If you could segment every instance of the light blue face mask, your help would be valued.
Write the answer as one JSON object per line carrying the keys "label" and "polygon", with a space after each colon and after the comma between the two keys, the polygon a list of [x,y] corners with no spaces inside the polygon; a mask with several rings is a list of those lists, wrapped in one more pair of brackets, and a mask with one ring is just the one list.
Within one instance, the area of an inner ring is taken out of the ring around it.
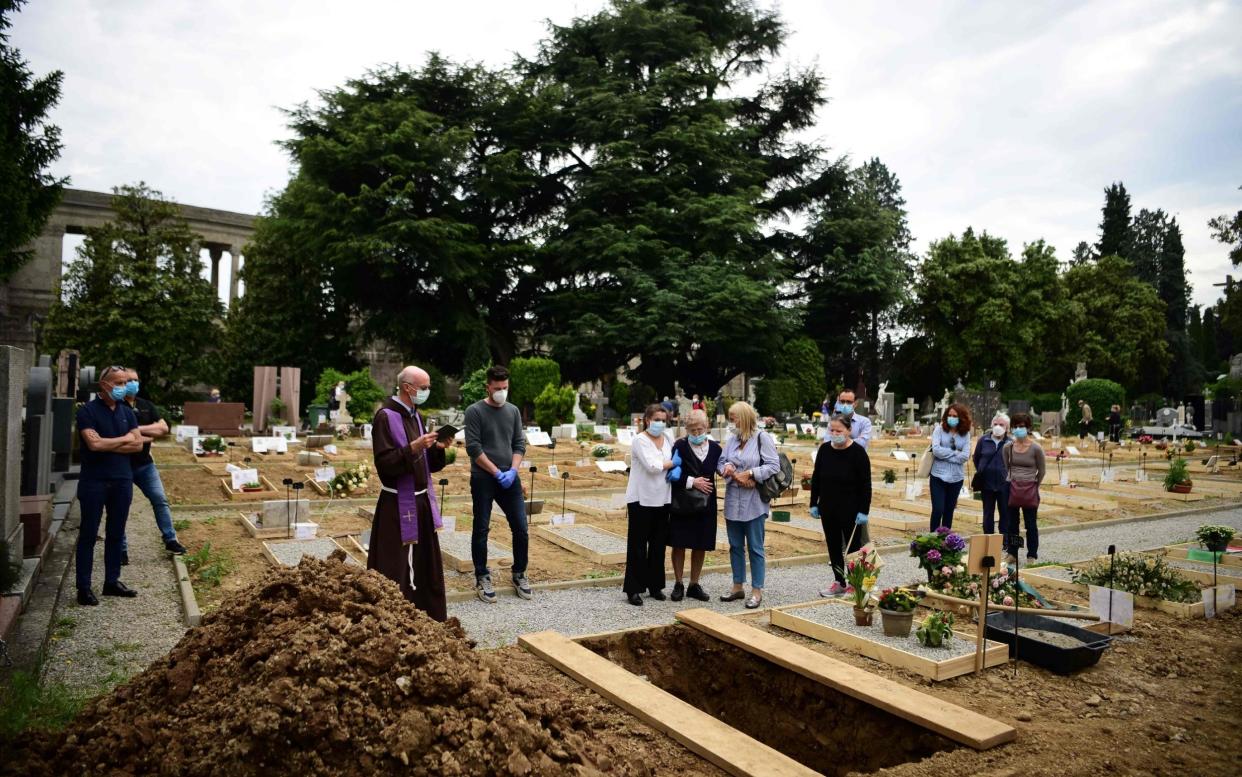
{"label": "light blue face mask", "polygon": [[1025,427],[1015,427],[1012,431],[1014,437],[1018,439],[1023,439],[1027,437],[1028,431]]}
{"label": "light blue face mask", "polygon": [[126,396],[136,396],[138,393],[140,385],[138,380],[131,380],[127,382],[125,389]]}
{"label": "light blue face mask", "polygon": [[847,416],[852,415],[854,411],[853,404],[838,402],[836,405],[836,411]]}
{"label": "light blue face mask", "polygon": [[698,435],[688,435],[688,441],[693,445],[700,445],[707,439],[708,435],[705,433]]}
{"label": "light blue face mask", "polygon": [[126,396],[127,390],[125,385],[112,386],[109,393],[112,399],[115,401],[119,402],[124,400]]}
{"label": "light blue face mask", "polygon": [[652,421],[648,426],[647,433],[654,437],[658,437],[664,433],[666,429],[666,423],[663,421]]}
{"label": "light blue face mask", "polygon": [[956,428],[959,424],[959,417],[952,416],[947,418],[946,422],[950,428]]}
{"label": "light blue face mask", "polygon": [[844,445],[847,439],[846,435],[842,434],[833,434],[829,436],[832,444],[839,446]]}

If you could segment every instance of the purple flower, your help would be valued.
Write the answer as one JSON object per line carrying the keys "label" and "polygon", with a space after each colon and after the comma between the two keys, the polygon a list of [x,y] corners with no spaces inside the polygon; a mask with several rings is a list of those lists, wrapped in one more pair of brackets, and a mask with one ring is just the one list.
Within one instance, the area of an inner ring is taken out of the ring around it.
{"label": "purple flower", "polygon": [[917,554],[919,546],[917,541],[911,541],[910,548],[911,554]]}
{"label": "purple flower", "polygon": [[953,551],[962,551],[966,546],[965,540],[959,535],[954,533],[955,534],[949,534],[945,539],[946,547]]}
{"label": "purple flower", "polygon": [[948,534],[952,531],[949,527],[941,526],[936,529],[936,534],[943,536]]}
{"label": "purple flower", "polygon": [[926,557],[927,561],[934,563],[940,561],[941,555],[939,551],[932,549],[927,552]]}

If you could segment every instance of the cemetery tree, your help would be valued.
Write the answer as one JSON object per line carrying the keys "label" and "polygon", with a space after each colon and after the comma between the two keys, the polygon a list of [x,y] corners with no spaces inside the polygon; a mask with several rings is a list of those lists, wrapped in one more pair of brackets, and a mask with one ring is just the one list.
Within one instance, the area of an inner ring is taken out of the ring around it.
{"label": "cemetery tree", "polygon": [[761,386],[779,381],[787,381],[790,387],[781,391],[788,391],[791,399],[781,410],[795,410],[808,412],[818,407],[825,393],[824,385],[824,358],[815,342],[806,336],[791,339],[782,346],[775,360],[774,368]]}
{"label": "cemetery tree", "polygon": [[25,247],[38,236],[59,200],[66,179],[53,177],[46,168],[59,157],[61,147],[59,128],[46,122],[47,113],[59,100],[63,75],[59,70],[36,79],[17,49],[9,44],[9,34],[13,14],[24,4],[24,0],[0,0],[0,105],[5,106],[0,121],[0,282],[8,280],[32,255]]}
{"label": "cemetery tree", "polygon": [[1018,287],[1014,298],[1016,334],[1021,355],[1009,365],[1006,386],[1019,386],[1042,390],[1059,390],[1064,384],[1065,376],[1074,372],[1076,359],[1073,334],[1083,326],[1085,313],[1082,307],[1071,299],[1060,275],[1060,267],[1054,248],[1041,239],[1024,246],[1018,269]]}
{"label": "cemetery tree", "polygon": [[1236,266],[1242,263],[1242,209],[1231,217],[1227,214],[1223,214],[1209,220],[1208,225],[1212,230],[1212,238],[1230,247],[1229,256],[1232,264]]}
{"label": "cemetery tree", "polygon": [[1152,286],[1136,278],[1129,262],[1115,255],[1105,255],[1093,264],[1071,267],[1063,276],[1069,301],[1081,307],[1083,313],[1082,328],[1070,334],[1072,351],[1076,359],[1090,364],[1091,373],[1118,382],[1137,394],[1143,377],[1149,375],[1158,380],[1167,374],[1171,354],[1165,338],[1165,305]]}
{"label": "cemetery tree", "polygon": [[277,202],[276,215],[305,233],[300,260],[326,267],[335,305],[345,306],[358,322],[362,341],[377,337],[454,371],[477,367],[480,335],[497,362],[508,362],[524,329],[543,275],[532,270],[532,237],[559,195],[560,184],[541,173],[540,133],[534,118],[544,111],[537,96],[515,86],[507,76],[478,66],[458,66],[433,54],[419,70],[388,67],[321,94],[317,105],[304,104],[289,113],[293,137],[283,143],[298,169],[296,181]]}
{"label": "cemetery tree", "polygon": [[1098,256],[1116,255],[1129,259],[1133,246],[1133,230],[1130,211],[1131,210],[1130,197],[1122,183],[1116,182],[1105,189],[1105,204],[1102,209],[1102,218],[1100,226],[1100,238],[1095,247]]}
{"label": "cemetery tree", "polygon": [[1121,255],[1131,262],[1136,277],[1153,286],[1158,288],[1160,280],[1165,238],[1169,228],[1169,217],[1162,209],[1150,210],[1144,208],[1133,218],[1132,239],[1132,246],[1129,256]]}
{"label": "cemetery tree", "polygon": [[83,363],[100,365],[119,364],[136,367],[151,400],[163,404],[179,403],[188,397],[189,387],[218,378],[222,306],[209,281],[203,278],[199,239],[180,216],[178,206],[143,184],[117,188],[111,204],[117,215],[113,221],[87,230],[85,242],[63,277],[61,297],[54,302],[42,333],[50,351],[68,348],[80,349]]}
{"label": "cemetery tree", "polygon": [[549,290],[539,311],[540,327],[568,379],[596,379],[639,356],[634,377],[669,394],[676,379],[687,392],[709,393],[741,371],[764,371],[795,322],[792,312],[778,304],[777,287],[788,279],[778,249],[789,236],[764,229],[774,219],[803,211],[834,179],[818,148],[791,139],[792,133],[810,126],[822,98],[822,79],[814,70],[764,77],[787,33],[778,16],[737,0],[715,3],[618,0],[598,14],[553,27],[538,56],[521,67],[537,90],[556,99],[550,133],[558,140],[562,182],[568,191],[561,216],[541,249]]}
{"label": "cemetery tree", "polygon": [[1161,255],[1157,287],[1158,293],[1167,305],[1166,317],[1169,328],[1180,333],[1186,329],[1191,290],[1186,278],[1185,255],[1181,230],[1175,218],[1171,218],[1168,223],[1161,248]]}
{"label": "cemetery tree", "polygon": [[1085,241],[1080,241],[1073,250],[1070,262],[1070,266],[1075,266],[1091,262],[1096,259],[1096,255],[1092,246]]}

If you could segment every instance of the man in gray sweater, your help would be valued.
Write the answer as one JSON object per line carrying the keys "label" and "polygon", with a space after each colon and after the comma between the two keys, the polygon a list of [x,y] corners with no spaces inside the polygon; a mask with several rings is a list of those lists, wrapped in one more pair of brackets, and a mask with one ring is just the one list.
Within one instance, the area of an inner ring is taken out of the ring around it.
{"label": "man in gray sweater", "polygon": [[466,450],[471,462],[470,484],[473,507],[472,542],[471,550],[476,579],[476,592],[480,600],[494,604],[496,596],[487,562],[487,547],[493,501],[499,506],[507,519],[513,538],[513,583],[519,598],[531,599],[533,594],[525,573],[527,567],[529,537],[519,471],[526,447],[520,410],[508,402],[509,372],[504,366],[491,366],[486,373],[486,398],[471,405],[465,413]]}

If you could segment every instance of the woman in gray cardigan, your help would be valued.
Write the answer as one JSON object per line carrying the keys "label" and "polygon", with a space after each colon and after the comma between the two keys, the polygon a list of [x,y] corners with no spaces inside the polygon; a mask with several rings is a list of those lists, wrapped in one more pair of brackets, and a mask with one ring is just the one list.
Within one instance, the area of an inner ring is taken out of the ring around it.
{"label": "woman in gray cardigan", "polygon": [[[1013,439],[1004,447],[1004,457],[1009,475],[1011,500],[1013,498],[1014,484],[1035,481],[1036,505],[1011,508],[1010,531],[1016,534],[1018,513],[1022,513],[1027,534],[1026,543],[1028,562],[1037,559],[1038,543],[1037,515],[1038,509],[1038,489],[1046,474],[1045,456],[1041,447],[1029,437],[1033,419],[1028,413],[1015,413],[1011,420]],[[1009,563],[1017,563],[1017,546],[1007,548]]]}
{"label": "woman in gray cardigan", "polygon": [[729,406],[728,417],[736,431],[727,441],[718,464],[718,472],[725,478],[725,511],[726,527],[729,540],[733,585],[731,593],[720,597],[723,602],[743,599],[747,553],[750,560],[752,580],[751,595],[744,605],[751,610],[757,608],[761,603],[766,570],[765,543],[765,523],[770,508],[762,499],[756,486],[779,471],[780,464],[773,436],[758,429],[758,415],[752,406],[744,402],[736,402]]}

